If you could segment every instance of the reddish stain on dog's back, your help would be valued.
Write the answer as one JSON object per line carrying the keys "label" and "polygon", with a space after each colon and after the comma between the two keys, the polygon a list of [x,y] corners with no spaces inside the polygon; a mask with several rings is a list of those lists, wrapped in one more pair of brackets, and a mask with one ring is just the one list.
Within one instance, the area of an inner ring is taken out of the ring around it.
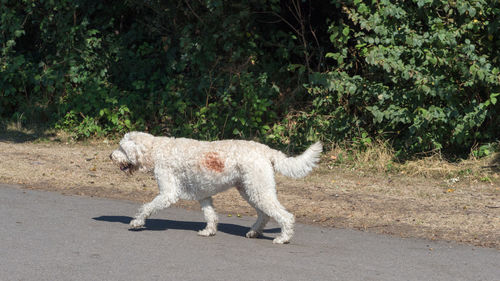
{"label": "reddish stain on dog's back", "polygon": [[220,157],[219,153],[215,152],[209,152],[205,154],[202,161],[202,165],[208,169],[215,172],[220,173],[224,171],[225,166],[224,162]]}

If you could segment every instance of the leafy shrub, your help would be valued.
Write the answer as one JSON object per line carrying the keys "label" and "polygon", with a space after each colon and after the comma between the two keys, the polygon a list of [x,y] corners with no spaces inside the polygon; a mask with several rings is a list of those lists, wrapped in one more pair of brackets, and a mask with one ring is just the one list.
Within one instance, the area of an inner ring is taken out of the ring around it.
{"label": "leafy shrub", "polygon": [[314,126],[320,135],[339,140],[346,136],[357,137],[367,133],[372,136],[393,140],[393,144],[401,154],[444,149],[457,153],[468,153],[468,147],[476,143],[489,142],[499,138],[499,117],[500,105],[497,101],[500,91],[499,45],[500,7],[497,1],[419,1],[406,2],[382,1],[354,1],[348,6],[344,6],[343,10],[348,19],[343,23],[332,23],[329,29],[331,42],[335,47],[325,55],[336,65],[321,73],[311,75],[311,82],[307,87],[314,97],[311,113],[314,120],[308,121],[308,126]]}
{"label": "leafy shrub", "polygon": [[381,1],[280,1],[276,0],[240,1],[209,0],[195,1],[91,1],[87,0],[19,1],[0,0],[0,118],[42,122],[70,131],[78,138],[121,133],[131,130],[147,130],[154,133],[209,139],[232,138],[258,139],[293,151],[321,138],[326,143],[347,142],[362,150],[377,138],[387,140],[402,157],[431,149],[466,154],[474,147],[482,147],[499,139],[500,53],[500,5],[499,1],[473,0],[453,2],[441,0]]}

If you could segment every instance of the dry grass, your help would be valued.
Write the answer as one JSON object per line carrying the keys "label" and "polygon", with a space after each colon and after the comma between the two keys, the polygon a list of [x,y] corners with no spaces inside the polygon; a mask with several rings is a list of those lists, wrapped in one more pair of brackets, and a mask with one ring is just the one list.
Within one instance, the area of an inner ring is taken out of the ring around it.
{"label": "dry grass", "polygon": [[333,144],[333,148],[325,154],[324,160],[331,166],[336,166],[351,167],[355,169],[360,169],[381,172],[386,172],[395,168],[393,160],[395,154],[392,148],[382,141],[380,141],[367,145],[363,151],[355,148],[350,149],[348,145],[344,144],[343,145]]}
{"label": "dry grass", "polygon": [[402,169],[412,176],[420,176],[438,178],[447,178],[445,179],[459,178],[471,180],[477,180],[485,182],[498,182],[498,164],[496,163],[500,153],[496,153],[480,159],[473,157],[459,161],[455,163],[447,161],[439,154],[437,153],[434,155],[408,162],[403,165]]}
{"label": "dry grass", "polygon": [[451,162],[447,160],[438,152],[434,152],[426,156],[403,162],[396,161],[395,152],[388,144],[381,141],[370,144],[363,150],[348,149],[346,145],[334,145],[332,150],[326,153],[324,157],[324,163],[331,167],[339,167],[370,172],[393,174],[399,173],[414,177],[421,177],[446,180],[457,179],[472,181],[479,181],[493,183],[499,183],[500,159],[500,152],[493,153],[488,156],[480,158],[474,157],[472,152],[468,159],[462,159],[455,162]]}

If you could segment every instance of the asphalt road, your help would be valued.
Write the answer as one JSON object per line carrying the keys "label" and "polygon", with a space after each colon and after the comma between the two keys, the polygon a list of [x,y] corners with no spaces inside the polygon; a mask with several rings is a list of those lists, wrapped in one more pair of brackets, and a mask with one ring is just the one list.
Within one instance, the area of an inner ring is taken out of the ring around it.
{"label": "asphalt road", "polygon": [[196,231],[204,227],[202,213],[172,208],[160,212],[146,222],[146,229],[139,231],[128,231],[128,224],[139,205],[133,202],[62,195],[52,192],[36,191],[0,184],[0,280],[346,280],[500,280],[500,251],[441,242],[413,239],[404,239],[356,231],[301,225],[296,225],[296,234],[290,245],[274,245],[271,240],[279,231],[276,224],[270,223],[263,239],[248,239],[243,236],[255,219],[220,216],[219,232],[216,236],[207,238],[197,236]]}

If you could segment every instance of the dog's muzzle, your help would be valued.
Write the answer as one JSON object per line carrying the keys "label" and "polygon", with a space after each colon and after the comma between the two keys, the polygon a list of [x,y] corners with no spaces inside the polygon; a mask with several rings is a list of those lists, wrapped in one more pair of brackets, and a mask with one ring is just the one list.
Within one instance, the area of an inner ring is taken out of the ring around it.
{"label": "dog's muzzle", "polygon": [[131,168],[134,166],[131,164],[120,164],[120,170],[126,172],[131,172]]}

